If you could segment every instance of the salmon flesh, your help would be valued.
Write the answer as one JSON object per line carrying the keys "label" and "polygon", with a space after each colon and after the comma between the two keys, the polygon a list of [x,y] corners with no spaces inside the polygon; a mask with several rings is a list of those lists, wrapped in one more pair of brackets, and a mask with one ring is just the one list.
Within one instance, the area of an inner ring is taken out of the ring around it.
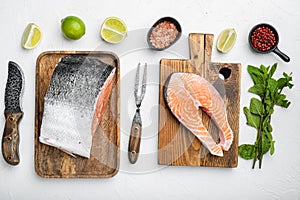
{"label": "salmon flesh", "polygon": [[87,57],[83,55],[71,55],[63,57],[57,65],[52,75],[49,87],[44,99],[44,110],[39,141],[45,144],[56,147],[72,155],[74,154],[89,158],[92,144],[92,138],[101,120],[105,108],[110,96],[113,87],[115,74],[115,67],[106,64],[97,59]]}
{"label": "salmon flesh", "polygon": [[[228,122],[227,118],[226,105],[218,92],[212,84],[200,76],[192,73],[172,73],[168,78],[164,86],[164,97],[165,101],[172,113],[182,125],[186,127],[189,131],[193,133],[209,151],[212,155],[223,156],[223,150],[228,151],[233,141],[233,132]],[[219,133],[220,141],[215,141],[210,134],[207,129],[203,124],[201,115],[198,109],[200,109],[207,113],[219,128]]]}

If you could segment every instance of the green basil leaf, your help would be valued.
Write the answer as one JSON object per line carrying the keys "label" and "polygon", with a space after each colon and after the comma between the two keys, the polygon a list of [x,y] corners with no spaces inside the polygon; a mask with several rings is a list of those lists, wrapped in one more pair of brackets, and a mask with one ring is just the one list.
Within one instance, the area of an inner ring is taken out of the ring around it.
{"label": "green basil leaf", "polygon": [[256,74],[261,74],[261,72],[259,68],[251,65],[248,65],[247,70],[249,74],[255,74],[258,75]]}
{"label": "green basil leaf", "polygon": [[265,105],[265,109],[266,113],[270,113],[272,110],[273,105],[273,101],[269,98],[265,99],[265,103],[264,101]]}
{"label": "green basil leaf", "polygon": [[285,73],[283,73],[283,76],[285,76],[277,80],[278,84],[278,89],[283,89],[284,87],[288,87],[290,90],[294,85],[291,83],[290,83],[292,80],[292,73],[289,75]]}
{"label": "green basil leaf", "polygon": [[279,103],[280,103],[284,100],[286,99],[286,95],[284,94],[278,94],[276,97],[276,104]]}
{"label": "green basil leaf", "polygon": [[262,154],[265,154],[270,150],[271,146],[271,141],[273,140],[268,140],[270,139],[266,136],[265,132],[262,137]]}
{"label": "green basil leaf", "polygon": [[275,79],[271,78],[269,78],[267,83],[268,85],[267,87],[270,92],[271,98],[274,98],[275,95],[278,91],[278,83]]}
{"label": "green basil leaf", "polygon": [[264,83],[263,74],[259,68],[249,65],[248,64],[248,69],[247,67],[248,72],[252,79],[255,85],[256,84],[262,84]]}
{"label": "green basil leaf", "polygon": [[254,114],[261,115],[265,114],[264,113],[264,107],[261,101],[255,98],[252,98],[250,101],[250,112]]}
{"label": "green basil leaf", "polygon": [[287,99],[286,101],[286,95],[282,94],[279,94],[277,97],[275,104],[282,107],[287,108],[288,108],[291,102],[290,103]]}
{"label": "green basil leaf", "polygon": [[278,89],[282,89],[286,86],[287,82],[286,78],[281,78],[277,80],[278,88]]}
{"label": "green basil leaf", "polygon": [[271,78],[274,74],[277,68],[277,63],[273,64],[269,72],[269,78]]}
{"label": "green basil leaf", "polygon": [[273,137],[271,133],[266,126],[264,129],[263,135],[264,133],[264,138],[265,136],[267,140],[268,139],[270,141],[274,140],[273,139]]}
{"label": "green basil leaf", "polygon": [[258,129],[260,121],[260,116],[258,115],[252,114],[248,108],[246,107],[244,107],[244,113],[247,119],[247,125],[254,127],[254,128]]}
{"label": "green basil leaf", "polygon": [[269,138],[269,134],[272,134],[270,133],[274,130],[273,129],[270,123],[270,118],[265,118],[262,125],[262,129],[266,134]]}
{"label": "green basil leaf", "polygon": [[268,121],[266,124],[267,131],[270,133],[273,131],[273,128],[270,122]]}
{"label": "green basil leaf", "polygon": [[290,90],[294,85],[290,83],[288,83],[287,86]]}
{"label": "green basil leaf", "polygon": [[263,84],[257,84],[255,85],[251,87],[250,87],[248,91],[254,94],[256,94],[261,97],[263,97],[265,93],[265,88]]}
{"label": "green basil leaf", "polygon": [[264,73],[268,73],[268,70],[266,66],[262,65],[259,66],[259,67],[262,72]]}
{"label": "green basil leaf", "polygon": [[288,108],[291,103],[292,102],[289,102],[288,100],[284,100],[279,104],[275,104],[284,108]]}
{"label": "green basil leaf", "polygon": [[271,142],[270,155],[273,155],[275,152],[275,141],[273,141]]}
{"label": "green basil leaf", "polygon": [[260,68],[264,75],[267,75],[268,73],[269,67],[265,67],[264,65],[261,65]]}
{"label": "green basil leaf", "polygon": [[255,156],[255,146],[250,144],[243,144],[238,147],[238,152],[239,156],[247,160],[253,159]]}
{"label": "green basil leaf", "polygon": [[267,99],[270,99],[271,101],[272,98],[270,90],[267,89],[265,92],[265,97],[263,98]]}
{"label": "green basil leaf", "polygon": [[285,72],[283,72],[283,76],[286,78],[289,78],[290,76]]}

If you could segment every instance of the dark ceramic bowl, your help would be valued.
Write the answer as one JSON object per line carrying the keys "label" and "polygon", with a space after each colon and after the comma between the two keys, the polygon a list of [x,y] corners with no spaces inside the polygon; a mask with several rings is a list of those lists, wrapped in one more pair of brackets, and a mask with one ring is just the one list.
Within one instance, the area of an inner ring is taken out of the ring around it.
{"label": "dark ceramic bowl", "polygon": [[[155,50],[159,50],[159,51],[169,48],[171,46],[181,37],[182,31],[181,27],[178,21],[175,19],[171,17],[164,17],[162,18],[161,18],[153,24],[149,31],[148,30],[147,38],[147,42],[150,48]],[[163,48],[158,48],[152,45],[152,43],[150,41],[150,37],[152,30],[160,23],[165,21],[170,22],[174,24],[178,32],[178,34],[175,39],[175,40],[170,43],[171,44]]]}
{"label": "dark ceramic bowl", "polygon": [[[256,25],[250,30],[248,38],[248,40],[251,47],[255,52],[264,54],[268,53],[273,52],[279,56],[280,58],[286,62],[289,62],[290,60],[290,58],[285,54],[278,49],[279,37],[279,35],[277,31],[274,27],[269,24],[265,23],[261,23]],[[256,48],[254,46],[252,42],[251,37],[253,33],[257,28],[262,27],[262,26],[267,27],[273,32],[275,36],[276,42],[273,47],[272,46],[269,50],[263,51],[259,50]]]}

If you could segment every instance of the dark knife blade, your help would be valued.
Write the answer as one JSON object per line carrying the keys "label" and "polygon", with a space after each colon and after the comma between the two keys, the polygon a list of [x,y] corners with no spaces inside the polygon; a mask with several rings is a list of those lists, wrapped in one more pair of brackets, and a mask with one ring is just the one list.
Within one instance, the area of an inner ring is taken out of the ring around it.
{"label": "dark knife blade", "polygon": [[23,90],[24,80],[23,72],[19,65],[14,62],[10,61],[8,65],[8,76],[5,91],[5,109],[4,114],[6,119],[5,124],[2,140],[2,153],[4,158],[8,163],[12,165],[16,165],[20,163],[19,154],[19,131],[18,126],[19,122],[23,115],[21,108],[21,95]]}

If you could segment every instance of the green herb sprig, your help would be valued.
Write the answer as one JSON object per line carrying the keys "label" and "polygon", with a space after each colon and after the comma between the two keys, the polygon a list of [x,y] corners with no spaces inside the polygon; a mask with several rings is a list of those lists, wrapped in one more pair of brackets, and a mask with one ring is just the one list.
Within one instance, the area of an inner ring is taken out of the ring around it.
{"label": "green herb sprig", "polygon": [[274,112],[274,106],[276,105],[284,108],[288,108],[291,102],[286,99],[286,95],[282,93],[283,89],[287,88],[291,89],[293,87],[292,80],[292,74],[283,73],[283,77],[282,77],[277,80],[273,78],[273,76],[277,68],[277,62],[271,67],[265,67],[263,64],[259,67],[248,65],[247,69],[254,83],[253,87],[250,87],[248,91],[259,96],[261,99],[255,98],[251,98],[249,107],[243,107],[244,113],[247,119],[247,125],[254,127],[257,131],[257,135],[256,140],[254,144],[243,144],[239,146],[238,150],[239,156],[247,160],[253,159],[253,163],[252,167],[254,170],[257,159],[259,162],[259,168],[263,167],[262,166],[263,155],[270,151],[270,155],[273,155],[275,151],[275,142],[273,139],[272,133],[273,129],[271,125],[271,116]]}

